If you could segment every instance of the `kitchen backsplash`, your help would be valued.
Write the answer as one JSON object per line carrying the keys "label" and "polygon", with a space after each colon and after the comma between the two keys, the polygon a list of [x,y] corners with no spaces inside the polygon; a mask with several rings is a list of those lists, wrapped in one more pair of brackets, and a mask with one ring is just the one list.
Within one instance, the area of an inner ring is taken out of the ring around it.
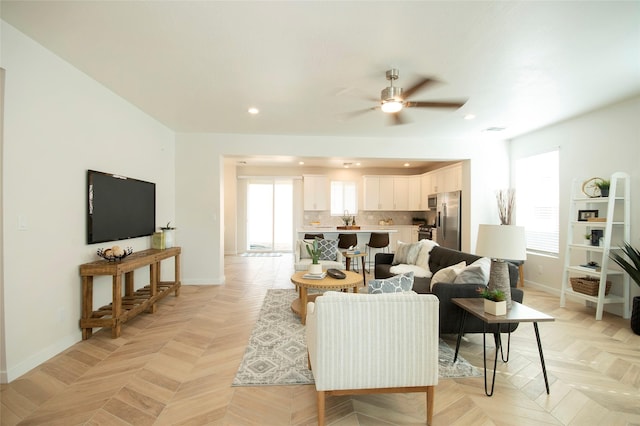
{"label": "kitchen backsplash", "polygon": [[[364,226],[371,225],[380,225],[382,220],[388,224],[399,225],[413,225],[419,222],[426,222],[426,212],[371,211],[360,211],[355,217],[356,221],[356,225]],[[308,226],[313,222],[318,222],[323,226],[340,226],[344,224],[340,216],[331,216],[329,211],[304,211],[303,219],[304,221],[303,226]]]}

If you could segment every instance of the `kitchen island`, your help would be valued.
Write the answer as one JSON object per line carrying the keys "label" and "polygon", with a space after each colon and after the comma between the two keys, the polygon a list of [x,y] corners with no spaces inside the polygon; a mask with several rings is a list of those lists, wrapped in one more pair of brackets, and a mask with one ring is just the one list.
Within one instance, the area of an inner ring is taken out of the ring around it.
{"label": "kitchen island", "polygon": [[[339,229],[335,226],[307,226],[296,229],[298,239],[303,239],[305,233],[320,233],[324,234],[325,239],[329,239],[334,240],[338,238],[338,234],[356,234],[358,239],[358,246],[361,250],[365,250],[372,232],[386,232],[390,234],[390,244],[389,251],[393,252],[396,249],[397,241],[410,242],[414,239],[417,241],[417,226],[407,225],[364,225],[359,229]],[[412,236],[415,232],[415,238]]]}

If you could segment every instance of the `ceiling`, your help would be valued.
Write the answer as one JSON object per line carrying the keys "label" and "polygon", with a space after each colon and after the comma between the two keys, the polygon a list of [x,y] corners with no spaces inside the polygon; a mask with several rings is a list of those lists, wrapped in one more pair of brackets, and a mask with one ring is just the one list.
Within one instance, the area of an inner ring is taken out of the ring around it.
{"label": "ceiling", "polygon": [[[401,138],[413,137],[431,140],[475,140],[485,138],[508,139],[640,93],[640,2],[566,2],[298,1],[1,1],[1,18],[176,132],[304,135]],[[410,123],[390,127],[388,118],[378,109],[351,118],[349,113],[373,107],[386,85],[385,71],[393,67],[401,71],[396,85],[407,88],[422,76],[433,76],[442,82],[417,93],[411,99],[424,101],[469,99],[461,109],[409,109],[404,112]],[[247,111],[249,107],[258,107],[261,113],[251,116]],[[476,115],[474,120],[464,120],[466,114]]]}

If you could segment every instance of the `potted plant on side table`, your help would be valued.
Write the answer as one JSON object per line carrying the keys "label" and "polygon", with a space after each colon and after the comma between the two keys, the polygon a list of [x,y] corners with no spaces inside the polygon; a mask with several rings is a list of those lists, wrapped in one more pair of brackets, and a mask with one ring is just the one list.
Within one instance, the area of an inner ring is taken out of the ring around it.
{"label": "potted plant on side table", "polygon": [[[620,266],[639,287],[640,285],[640,251],[632,247],[630,243],[625,242],[622,251],[630,261],[626,259],[621,255],[615,251],[610,252],[610,258]],[[632,310],[630,322],[631,327],[634,333],[640,335],[640,296],[635,296],[632,301]]]}
{"label": "potted plant on side table", "polygon": [[505,295],[501,290],[496,289],[482,288],[478,288],[479,295],[484,298],[484,311],[493,315],[505,315],[507,310]]}
{"label": "potted plant on side table", "polygon": [[315,239],[312,244],[307,244],[306,249],[308,253],[312,260],[312,264],[309,267],[309,273],[314,274],[318,274],[318,275],[322,273],[322,267],[320,263],[319,264],[319,259],[321,254],[321,250],[318,244],[317,238]]}

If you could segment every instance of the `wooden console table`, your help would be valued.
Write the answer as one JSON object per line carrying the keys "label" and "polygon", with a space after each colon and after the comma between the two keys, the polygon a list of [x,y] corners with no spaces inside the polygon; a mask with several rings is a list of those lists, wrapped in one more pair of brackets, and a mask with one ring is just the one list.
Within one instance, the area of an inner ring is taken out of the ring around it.
{"label": "wooden console table", "polygon": [[[80,274],[82,278],[82,317],[80,321],[83,341],[91,337],[93,327],[112,327],[112,338],[118,338],[121,333],[121,325],[141,312],[148,311],[153,314],[156,309],[155,303],[173,291],[179,297],[180,285],[180,257],[181,249],[177,247],[166,249],[150,249],[135,253],[120,261],[114,262],[100,260],[80,265]],[[93,310],[93,277],[106,275],[112,276],[112,303],[102,307],[97,310]],[[175,272],[173,281],[161,281],[160,272],[160,261],[175,257]],[[134,291],[134,270],[150,265],[149,285]],[[125,274],[125,292],[122,296],[122,274]]]}

